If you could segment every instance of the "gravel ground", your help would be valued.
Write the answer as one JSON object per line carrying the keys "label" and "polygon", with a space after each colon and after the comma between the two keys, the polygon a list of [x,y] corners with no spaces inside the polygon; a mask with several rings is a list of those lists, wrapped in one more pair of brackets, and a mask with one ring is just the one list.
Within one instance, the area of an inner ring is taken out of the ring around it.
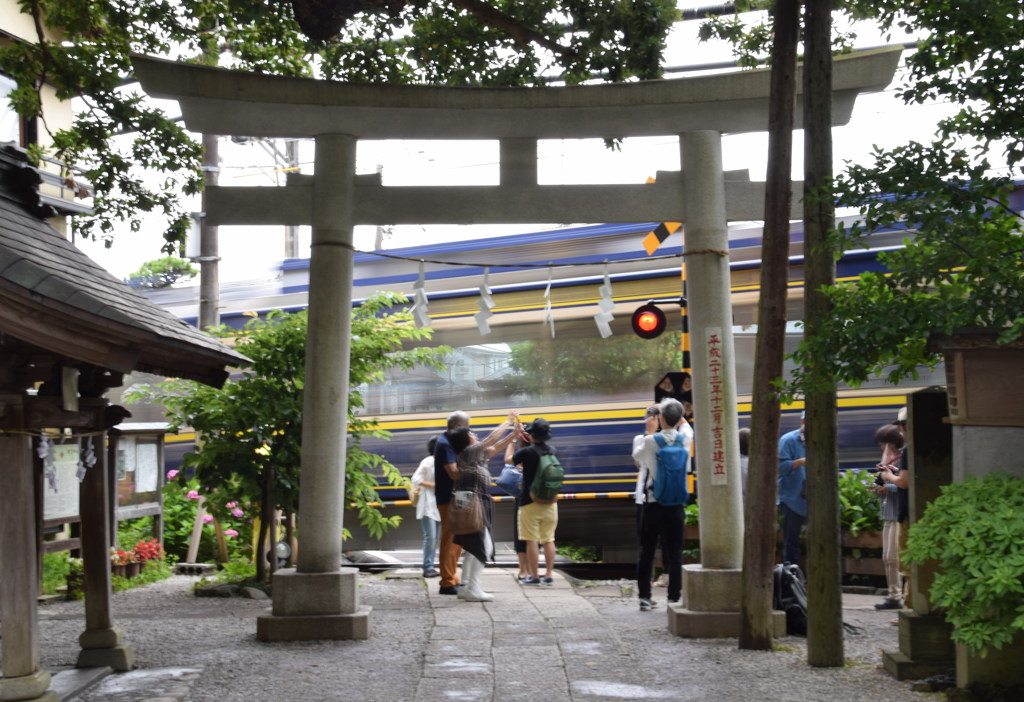
{"label": "gravel ground", "polygon": [[[489,568],[485,583],[499,598],[490,605],[464,603],[427,592],[423,579],[360,575],[360,600],[372,607],[370,640],[263,644],[255,640],[256,617],[266,612],[270,602],[238,598],[198,598],[191,593],[195,578],[184,576],[114,594],[115,621],[133,646],[146,690],[131,690],[126,675],[109,677],[122,685],[82,694],[80,702],[213,701],[302,698],[309,700],[572,700],[652,699],[823,702],[918,702],[945,697],[913,692],[909,683],[897,682],[881,670],[880,650],[897,648],[897,627],[890,625],[893,613],[873,610],[874,597],[845,596],[844,618],[865,632],[845,639],[846,666],[832,670],[807,666],[805,640],[796,636],[780,639],[774,652],[739,651],[734,639],[692,640],[675,637],[666,630],[664,609],[640,613],[628,581],[571,584],[562,580],[546,593],[524,595],[512,576]],[[42,666],[51,671],[74,666],[84,620],[82,602],[57,602],[41,607]]]}

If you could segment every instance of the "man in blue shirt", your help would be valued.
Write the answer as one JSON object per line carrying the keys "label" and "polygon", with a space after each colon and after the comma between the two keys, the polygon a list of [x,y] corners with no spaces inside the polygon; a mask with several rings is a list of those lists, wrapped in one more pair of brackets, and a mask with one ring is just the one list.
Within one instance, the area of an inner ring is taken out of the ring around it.
{"label": "man in blue shirt", "polygon": [[807,504],[804,494],[806,471],[805,420],[802,412],[800,428],[783,435],[780,440],[779,451],[778,504],[783,520],[783,562],[800,565],[800,548],[799,544],[801,528],[806,520]]}

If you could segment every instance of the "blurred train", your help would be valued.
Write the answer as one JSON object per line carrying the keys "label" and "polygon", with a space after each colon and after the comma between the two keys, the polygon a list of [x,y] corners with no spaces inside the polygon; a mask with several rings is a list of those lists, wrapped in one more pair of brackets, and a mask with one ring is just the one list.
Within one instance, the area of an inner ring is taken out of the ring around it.
{"label": "blurred train", "polygon": [[[683,239],[679,231],[664,241],[653,257],[647,255],[641,242],[660,223],[571,227],[464,242],[425,245],[356,255],[353,298],[358,301],[378,290],[399,291],[411,298],[422,268],[433,336],[429,344],[451,346],[443,370],[425,368],[389,373],[380,384],[361,388],[367,406],[364,411],[392,433],[389,440],[363,440],[363,448],[381,454],[409,476],[425,454],[428,439],[444,429],[446,415],[455,408],[469,411],[479,432],[501,423],[508,408],[518,408],[524,420],[542,416],[552,422],[552,439],[567,473],[560,515],[559,540],[603,547],[606,560],[630,560],[634,543],[632,493],[636,472],[630,456],[631,438],[642,430],[643,410],[652,401],[655,384],[669,371],[679,370],[679,321],[658,339],[644,340],[632,334],[629,321],[634,308],[648,301],[680,298]],[[915,388],[899,388],[870,381],[859,389],[840,388],[838,403],[839,469],[874,465],[879,452],[871,437],[879,425],[893,421],[906,393],[921,386],[945,384],[942,366],[923,373]],[[759,288],[761,227],[737,224],[729,230],[739,423],[748,426]],[[305,308],[308,291],[308,259],[287,260],[269,280],[225,286],[221,292],[222,323],[240,328],[251,313]],[[385,508],[404,515],[404,524],[377,544],[346,522],[357,533],[345,548],[417,548],[421,534],[402,490],[382,486],[380,496]],[[837,278],[849,279],[866,270],[882,270],[878,253],[901,245],[914,232],[905,229],[877,232],[866,240],[867,247],[847,254],[838,262]],[[803,233],[798,222],[791,231],[788,320],[802,319]],[[198,289],[173,288],[148,292],[154,301],[194,324],[198,314]],[[602,339],[594,318],[604,283],[611,284],[614,312],[613,335]],[[496,489],[499,497],[496,540],[511,540],[510,504]],[[486,336],[478,324],[482,284],[486,281],[495,305]],[[168,436],[167,460],[174,464],[192,445],[191,435]],[[802,403],[784,407],[782,431],[797,427]],[[799,340],[799,327],[791,322],[786,345],[791,350]],[[498,456],[492,465],[495,476],[501,468]],[[701,304],[699,299],[687,299],[690,309]]]}

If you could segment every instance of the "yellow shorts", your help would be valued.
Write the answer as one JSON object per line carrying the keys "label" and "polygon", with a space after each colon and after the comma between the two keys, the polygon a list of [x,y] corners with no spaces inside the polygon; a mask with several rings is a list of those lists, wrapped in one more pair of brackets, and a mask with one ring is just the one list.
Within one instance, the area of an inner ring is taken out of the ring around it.
{"label": "yellow shorts", "polygon": [[537,541],[540,545],[554,541],[558,519],[557,502],[549,504],[530,503],[518,509],[518,528],[519,538],[524,541]]}

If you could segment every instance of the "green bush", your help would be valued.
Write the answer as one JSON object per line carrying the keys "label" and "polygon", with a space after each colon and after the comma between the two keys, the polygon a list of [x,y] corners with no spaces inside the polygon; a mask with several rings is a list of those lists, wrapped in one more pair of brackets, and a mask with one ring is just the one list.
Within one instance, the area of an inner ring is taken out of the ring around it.
{"label": "green bush", "polygon": [[1024,629],[1024,479],[996,471],[980,479],[974,477],[942,487],[942,495],[927,506],[923,518],[911,528],[904,560],[919,564],[932,559],[938,560],[942,572],[937,573],[930,591],[931,603],[945,610],[945,620],[954,626],[953,640],[965,645],[974,653],[984,656],[990,646],[999,649]]}
{"label": "green bush", "polygon": [[866,470],[848,470],[841,473],[839,478],[840,516],[841,529],[856,537],[862,532],[880,531],[882,527],[879,499],[873,490],[874,476]]}
{"label": "green bush", "polygon": [[59,588],[66,586],[67,576],[70,570],[70,566],[67,552],[58,552],[56,553],[44,553],[42,559],[42,572],[41,593],[49,595],[56,594]]}

